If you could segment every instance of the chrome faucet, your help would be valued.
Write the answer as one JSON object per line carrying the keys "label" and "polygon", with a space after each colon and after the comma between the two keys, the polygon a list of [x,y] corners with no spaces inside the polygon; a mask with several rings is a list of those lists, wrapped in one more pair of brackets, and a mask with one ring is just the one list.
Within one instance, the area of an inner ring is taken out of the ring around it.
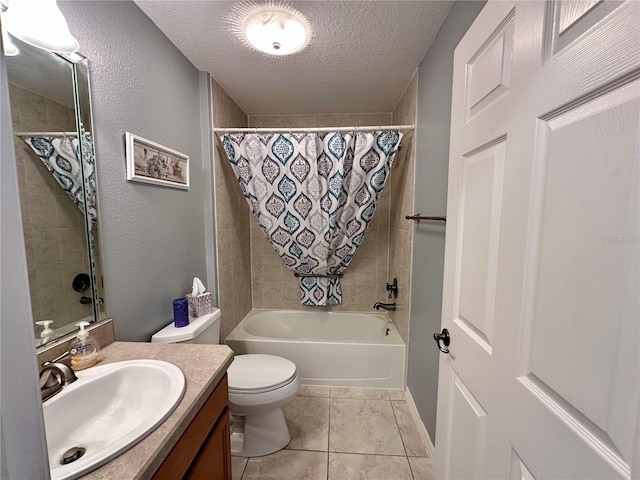
{"label": "chrome faucet", "polygon": [[62,390],[63,387],[75,382],[77,378],[73,370],[63,363],[57,362],[45,362],[41,371],[39,383],[41,391],[42,401],[44,402]]}
{"label": "chrome faucet", "polygon": [[382,309],[389,311],[395,311],[396,309],[396,303],[385,303],[378,302],[374,303],[373,308],[377,310]]}

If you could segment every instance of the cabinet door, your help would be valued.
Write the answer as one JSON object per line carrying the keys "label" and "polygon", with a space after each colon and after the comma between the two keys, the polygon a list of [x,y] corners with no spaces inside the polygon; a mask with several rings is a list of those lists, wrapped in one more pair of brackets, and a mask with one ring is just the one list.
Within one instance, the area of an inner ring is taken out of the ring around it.
{"label": "cabinet door", "polygon": [[212,480],[223,479],[231,479],[230,441],[229,436],[228,391],[227,375],[225,375],[215,389],[153,477],[154,480],[174,480],[187,478]]}
{"label": "cabinet door", "polygon": [[190,470],[184,478],[191,480],[207,479],[208,480],[231,480],[231,466],[229,420],[228,409],[226,409],[219,419],[191,466]]}

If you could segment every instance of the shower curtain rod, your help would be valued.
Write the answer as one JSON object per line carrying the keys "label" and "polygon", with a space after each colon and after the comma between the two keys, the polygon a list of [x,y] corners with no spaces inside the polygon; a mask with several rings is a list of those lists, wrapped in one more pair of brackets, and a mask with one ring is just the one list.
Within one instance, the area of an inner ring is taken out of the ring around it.
{"label": "shower curtain rod", "polygon": [[389,126],[362,126],[340,127],[323,127],[301,128],[296,127],[288,128],[213,128],[213,132],[236,133],[290,133],[294,132],[309,133],[323,132],[364,131],[389,130],[413,130],[416,125],[393,125]]}
{"label": "shower curtain rod", "polygon": [[49,136],[53,137],[68,136],[77,136],[77,132],[17,132],[13,135],[23,137],[30,137]]}

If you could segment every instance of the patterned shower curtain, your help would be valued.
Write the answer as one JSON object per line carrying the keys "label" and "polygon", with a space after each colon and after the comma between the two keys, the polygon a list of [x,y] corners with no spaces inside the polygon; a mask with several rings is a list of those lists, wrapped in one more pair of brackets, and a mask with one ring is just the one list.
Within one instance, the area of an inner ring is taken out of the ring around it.
{"label": "patterned shower curtain", "polygon": [[301,302],[306,305],[341,304],[341,291],[339,278],[326,276],[340,274],[345,270],[362,241],[369,223],[373,217],[380,194],[388,177],[402,134],[396,131],[373,132],[277,134],[231,134],[221,136],[222,143],[242,190],[259,225],[285,264],[300,275]]}
{"label": "patterned shower curtain", "polygon": [[[97,220],[94,154],[93,143],[90,134],[82,130],[82,154],[84,158],[84,167],[80,163],[81,153],[78,139],[66,136],[56,137],[29,137],[24,140],[38,156],[57,182],[81,211],[86,212],[93,224]],[[83,198],[83,170],[84,168],[85,193]],[[85,197],[87,205],[85,207]]]}

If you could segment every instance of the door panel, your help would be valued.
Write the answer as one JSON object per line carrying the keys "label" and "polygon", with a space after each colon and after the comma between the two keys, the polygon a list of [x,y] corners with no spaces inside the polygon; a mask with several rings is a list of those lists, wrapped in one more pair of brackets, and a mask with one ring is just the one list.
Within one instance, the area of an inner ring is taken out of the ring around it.
{"label": "door panel", "polygon": [[489,1],[455,51],[454,68],[448,205],[442,325],[451,332],[450,356],[441,358],[435,458],[436,478],[585,479],[640,479],[640,375],[640,72],[640,2],[587,1],[505,2]]}
{"label": "door panel", "polygon": [[[632,417],[635,407],[632,394],[638,390],[637,366],[622,359],[638,358],[638,344],[624,341],[634,337],[638,327],[638,317],[631,317],[639,308],[637,266],[640,261],[638,242],[638,181],[640,173],[638,162],[633,161],[639,137],[628,132],[640,132],[640,82],[636,82],[557,116],[541,120],[537,144],[536,174],[541,177],[534,190],[538,213],[533,215],[533,237],[540,237],[531,256],[531,274],[524,295],[530,298],[531,308],[524,322],[531,323],[530,350],[530,371],[549,388],[592,422],[612,439],[611,445],[630,457],[633,437],[633,425],[623,419]],[[626,127],[607,131],[616,124]]]}
{"label": "door panel", "polygon": [[639,195],[640,175],[638,159],[640,140],[640,35],[630,35],[631,24],[640,24],[640,9],[637,2],[599,2],[567,23],[566,34],[575,35],[546,60],[544,25],[553,24],[565,8],[571,11],[572,5],[557,1],[552,8],[536,2],[522,2],[516,13],[510,123],[503,202],[511,207],[503,212],[496,301],[496,324],[503,318],[520,319],[504,325],[495,348],[505,345],[505,365],[512,357],[517,368],[503,370],[511,387],[504,398],[527,415],[512,415],[507,429],[510,443],[535,478],[630,479],[631,465],[639,450],[633,439],[638,420],[640,317]]}
{"label": "door panel", "polygon": [[441,357],[436,440],[437,478],[481,478],[488,476],[507,478],[509,465],[500,465],[495,461],[506,447],[496,444],[495,430],[500,424],[492,424],[492,416],[496,410],[493,344],[496,328],[494,321],[496,270],[501,218],[503,175],[505,165],[507,114],[510,91],[514,17],[513,2],[494,3],[497,20],[483,11],[456,50],[454,61],[451,151],[447,213],[447,228],[443,293],[443,325],[451,334],[450,355]]}
{"label": "door panel", "polygon": [[515,451],[512,451],[512,462],[510,480],[536,480],[534,476],[531,473]]}
{"label": "door panel", "polygon": [[549,45],[548,51],[550,55],[555,54],[567,47],[577,40],[589,30],[606,17],[615,9],[624,3],[623,1],[601,0],[573,0],[569,1],[549,1],[547,7],[547,18],[548,24],[547,41]]}
{"label": "door panel", "polygon": [[463,226],[460,237],[460,259],[458,316],[454,321],[461,327],[470,330],[481,346],[490,354],[493,340],[493,327],[498,238],[502,190],[505,144],[502,142],[494,146],[463,158],[461,198],[461,212]]}
{"label": "door panel", "polygon": [[505,20],[489,37],[481,48],[469,61],[467,65],[466,98],[466,118],[467,122],[474,117],[491,106],[507,94],[509,90],[511,73],[511,55],[513,44],[513,16],[508,16]]}
{"label": "door panel", "polygon": [[451,467],[450,478],[481,478],[483,469],[484,451],[484,446],[486,438],[486,413],[473,395],[464,384],[460,378],[456,376],[453,383],[452,402],[452,430],[451,443],[457,447],[452,450],[452,455],[449,463]]}

